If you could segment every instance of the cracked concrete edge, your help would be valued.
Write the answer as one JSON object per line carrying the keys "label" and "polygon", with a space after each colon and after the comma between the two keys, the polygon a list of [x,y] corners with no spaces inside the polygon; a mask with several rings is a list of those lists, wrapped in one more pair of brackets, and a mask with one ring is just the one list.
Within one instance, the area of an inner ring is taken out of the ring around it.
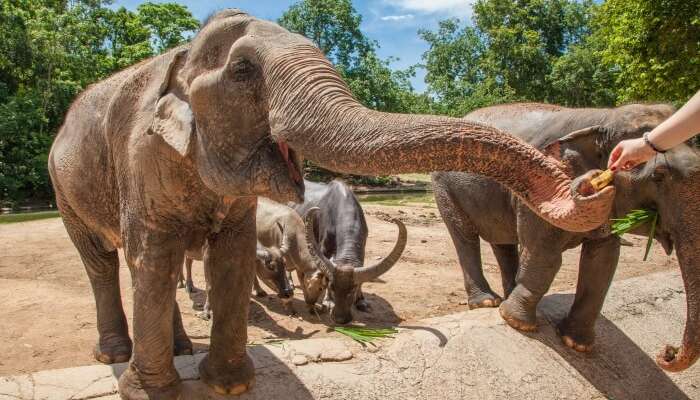
{"label": "cracked concrete edge", "polygon": [[[556,292],[544,299],[539,310],[539,332],[525,335],[507,327],[494,309],[481,309],[425,320],[415,326],[403,326],[393,340],[383,341],[379,351],[371,353],[345,339],[322,338],[251,347],[250,353],[256,364],[257,384],[254,390],[240,399],[290,398],[303,400],[320,399],[465,399],[582,399],[700,399],[700,393],[695,382],[700,382],[700,368],[695,366],[680,374],[666,374],[654,364],[652,356],[665,342],[678,343],[685,320],[685,298],[679,272],[664,272],[613,283],[602,314],[596,326],[597,340],[596,348],[591,354],[583,355],[564,347],[555,333],[554,325],[569,309],[574,295]],[[116,380],[127,364],[109,366],[99,365],[33,373],[28,375],[0,378],[0,399],[53,400],[117,399]],[[197,366],[204,354],[177,357],[175,362],[183,381],[183,399],[225,399],[211,393],[198,379]],[[355,354],[352,360],[332,364],[311,362],[303,366],[293,365],[292,358],[302,355],[313,361],[323,359],[322,353],[340,353],[343,347]]]}

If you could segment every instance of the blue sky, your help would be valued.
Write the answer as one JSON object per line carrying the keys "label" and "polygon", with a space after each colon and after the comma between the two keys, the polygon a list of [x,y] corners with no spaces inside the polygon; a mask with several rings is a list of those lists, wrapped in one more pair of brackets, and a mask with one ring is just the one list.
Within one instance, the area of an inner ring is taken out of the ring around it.
{"label": "blue sky", "polygon": [[[435,29],[439,20],[451,17],[467,20],[471,18],[472,0],[353,0],[354,7],[363,16],[362,31],[380,44],[379,53],[382,58],[392,56],[401,59],[391,65],[395,68],[403,68],[420,62],[422,53],[427,49],[426,43],[418,38],[417,32],[419,28]],[[225,8],[236,7],[260,18],[275,20],[296,0],[167,0],[186,5],[196,18],[201,20],[207,17],[211,12]],[[123,6],[133,10],[145,0],[115,0],[113,7]],[[412,85],[421,92],[425,87],[423,80],[424,72],[420,69]],[[160,3],[166,0],[151,0]]]}

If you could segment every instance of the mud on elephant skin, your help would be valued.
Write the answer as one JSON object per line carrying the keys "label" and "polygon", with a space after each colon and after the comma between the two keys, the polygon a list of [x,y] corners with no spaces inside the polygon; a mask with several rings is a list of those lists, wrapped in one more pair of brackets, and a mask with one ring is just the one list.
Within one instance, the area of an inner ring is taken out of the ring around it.
{"label": "mud on elephant skin", "polygon": [[[394,115],[368,110],[356,101],[332,65],[309,40],[238,10],[225,10],[212,17],[191,42],[133,66],[89,87],[74,101],[53,144],[48,161],[58,209],[90,279],[97,308],[98,358],[109,362],[130,357],[130,366],[120,379],[120,394],[125,399],[177,397],[179,378],[173,363],[177,325],[175,296],[179,272],[186,252],[204,248],[203,258],[211,284],[212,329],[210,354],[200,363],[201,378],[221,393],[241,393],[254,384],[254,367],[246,351],[247,314],[255,271],[255,222],[256,196],[264,196],[278,202],[301,201],[303,190],[300,165],[301,154],[332,170],[373,175],[444,170],[476,172],[495,178],[514,191],[530,207],[551,222],[568,230],[587,231],[605,221],[615,191],[611,189],[589,197],[570,194],[570,180],[559,164],[518,139],[484,125],[445,117]],[[134,281],[133,348],[120,298],[117,249],[122,247]]]}
{"label": "mud on elephant skin", "polygon": [[[511,326],[528,332],[535,329],[535,309],[561,265],[561,252],[582,244],[579,276],[576,297],[570,312],[558,327],[564,343],[579,351],[590,351],[594,341],[593,326],[600,310],[617,265],[620,242],[606,228],[583,233],[566,232],[551,225],[525,207],[506,188],[490,179],[472,174],[447,172],[432,174],[438,206],[456,247],[463,272],[470,308],[500,305],[501,314]],[[700,156],[694,148],[683,145],[630,172],[617,174],[614,183],[617,190],[611,217],[620,217],[634,209],[649,208],[657,210],[660,216],[655,236],[669,254],[676,247],[687,291],[688,315],[683,344],[677,356],[673,351],[660,355],[659,366],[675,372],[684,369],[696,362],[700,349],[700,288],[697,283],[700,276],[700,229],[700,208],[695,200],[700,192]],[[592,169],[605,168],[609,153],[618,141],[643,135],[672,114],[673,109],[666,105],[629,105],[612,109],[572,109],[542,104],[515,104],[485,108],[469,114],[466,119],[490,124],[509,131],[561,161],[573,176]],[[500,266],[507,299],[501,304],[502,299],[493,292],[483,276],[478,243],[480,238],[490,243]],[[640,227],[637,233],[646,234],[648,227]]]}

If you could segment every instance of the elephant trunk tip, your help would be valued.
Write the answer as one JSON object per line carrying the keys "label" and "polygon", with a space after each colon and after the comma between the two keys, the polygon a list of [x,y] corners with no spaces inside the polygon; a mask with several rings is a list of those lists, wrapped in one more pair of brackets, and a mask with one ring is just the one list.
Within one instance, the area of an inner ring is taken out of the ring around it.
{"label": "elephant trunk tip", "polygon": [[536,185],[533,195],[529,201],[539,210],[540,214],[545,220],[562,229],[573,232],[587,232],[599,227],[608,221],[612,209],[615,192],[614,186],[608,186],[596,191],[591,181],[603,171],[593,170],[573,180],[570,185],[561,185],[555,188]]}

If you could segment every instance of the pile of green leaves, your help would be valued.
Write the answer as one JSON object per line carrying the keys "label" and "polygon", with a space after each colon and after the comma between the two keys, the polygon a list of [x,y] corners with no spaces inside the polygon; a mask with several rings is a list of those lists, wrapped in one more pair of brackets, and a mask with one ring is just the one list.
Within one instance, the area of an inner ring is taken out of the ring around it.
{"label": "pile of green leaves", "polygon": [[655,211],[646,209],[642,210],[638,209],[632,211],[620,219],[613,219],[612,229],[612,233],[618,236],[620,236],[645,224],[650,224],[650,229],[646,246],[645,254],[643,260],[646,261],[648,257],[654,237],[656,227],[658,219],[658,213]]}
{"label": "pile of green leaves", "polygon": [[364,346],[367,343],[373,344],[373,341],[379,338],[392,338],[392,335],[398,333],[398,330],[394,328],[383,328],[379,329],[356,327],[335,327],[334,331],[350,337]]}

